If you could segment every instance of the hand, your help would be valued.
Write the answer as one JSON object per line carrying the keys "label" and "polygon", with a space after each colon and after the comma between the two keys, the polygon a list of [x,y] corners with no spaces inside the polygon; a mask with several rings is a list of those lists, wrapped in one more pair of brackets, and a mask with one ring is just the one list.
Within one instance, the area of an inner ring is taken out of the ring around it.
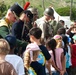
{"label": "hand", "polygon": [[60,75],[64,75],[64,71],[60,71]]}

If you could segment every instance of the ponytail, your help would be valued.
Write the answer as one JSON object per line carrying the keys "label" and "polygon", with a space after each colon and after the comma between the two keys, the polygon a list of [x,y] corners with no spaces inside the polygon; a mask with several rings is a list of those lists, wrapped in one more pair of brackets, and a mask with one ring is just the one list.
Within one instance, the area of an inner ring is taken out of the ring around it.
{"label": "ponytail", "polygon": [[24,54],[24,66],[26,70],[27,72],[30,65],[30,52],[29,51],[25,51]]}

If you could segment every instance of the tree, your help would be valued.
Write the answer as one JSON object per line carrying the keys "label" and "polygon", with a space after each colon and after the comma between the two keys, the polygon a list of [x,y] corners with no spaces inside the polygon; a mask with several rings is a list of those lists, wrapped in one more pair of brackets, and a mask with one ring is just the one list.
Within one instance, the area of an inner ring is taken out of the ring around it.
{"label": "tree", "polygon": [[45,9],[44,0],[42,0],[42,6],[45,11]]}

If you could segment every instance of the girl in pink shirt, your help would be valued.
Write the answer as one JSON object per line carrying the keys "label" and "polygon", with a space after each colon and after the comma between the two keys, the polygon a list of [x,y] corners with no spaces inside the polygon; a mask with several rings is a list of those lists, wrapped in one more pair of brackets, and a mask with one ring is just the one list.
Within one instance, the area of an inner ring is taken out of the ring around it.
{"label": "girl in pink shirt", "polygon": [[[48,48],[50,55],[51,53],[52,59],[55,63],[55,64],[60,70],[60,72],[56,71],[56,70],[52,72],[52,75],[67,75],[67,74],[63,66],[63,62],[62,64],[63,60],[63,58],[64,52],[63,54],[63,49],[59,47],[60,48],[55,48],[59,46],[57,46],[57,41],[54,39],[48,39],[46,43],[46,47]],[[59,45],[59,44],[58,43],[58,45]]]}

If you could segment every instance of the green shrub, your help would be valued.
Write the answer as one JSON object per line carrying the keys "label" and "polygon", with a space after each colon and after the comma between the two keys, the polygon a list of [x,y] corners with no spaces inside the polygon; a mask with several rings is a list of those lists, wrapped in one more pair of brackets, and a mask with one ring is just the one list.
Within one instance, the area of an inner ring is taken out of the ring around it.
{"label": "green shrub", "polygon": [[0,19],[6,14],[7,8],[6,4],[4,2],[0,2]]}
{"label": "green shrub", "polygon": [[[65,8],[60,8],[55,10],[57,11],[59,15],[64,16],[70,16],[70,7],[63,7]],[[71,18],[72,20],[76,19],[76,8],[74,7],[72,7],[72,11]]]}
{"label": "green shrub", "polygon": [[0,10],[2,14],[7,8],[4,2],[1,2],[0,5]]}

